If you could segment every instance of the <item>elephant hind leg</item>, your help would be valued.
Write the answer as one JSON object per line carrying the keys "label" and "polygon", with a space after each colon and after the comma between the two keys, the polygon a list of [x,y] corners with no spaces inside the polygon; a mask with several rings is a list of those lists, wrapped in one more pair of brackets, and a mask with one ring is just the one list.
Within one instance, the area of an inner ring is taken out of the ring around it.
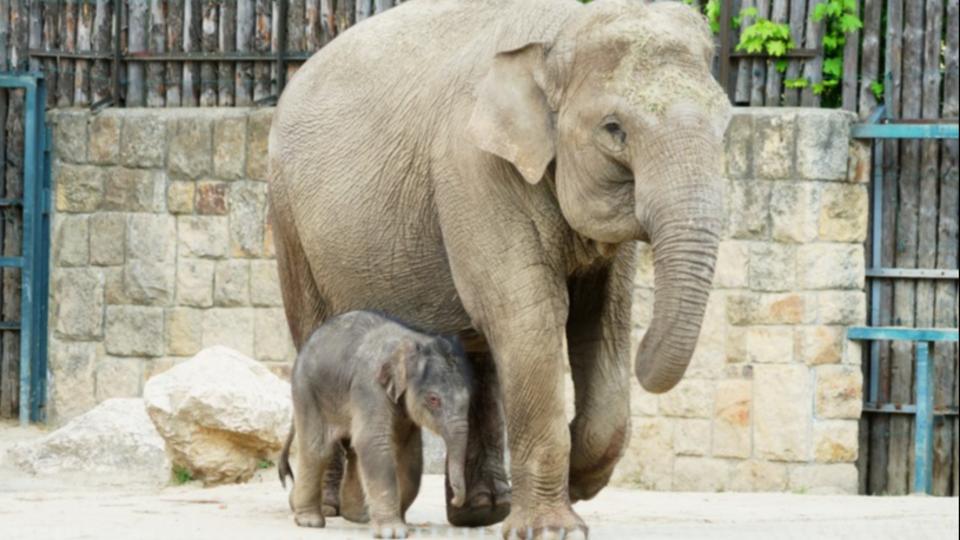
{"label": "elephant hind leg", "polygon": [[271,180],[269,188],[270,218],[276,252],[279,280],[286,317],[293,342],[298,352],[316,327],[330,315],[327,303],[314,280],[308,259],[301,243],[301,237],[293,218],[293,211],[284,179],[279,177],[276,166],[271,162]]}

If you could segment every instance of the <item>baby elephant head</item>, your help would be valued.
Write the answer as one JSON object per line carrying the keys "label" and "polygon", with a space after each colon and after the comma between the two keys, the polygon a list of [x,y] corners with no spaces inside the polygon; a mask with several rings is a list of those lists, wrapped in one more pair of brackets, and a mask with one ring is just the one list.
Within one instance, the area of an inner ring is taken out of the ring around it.
{"label": "baby elephant head", "polygon": [[393,403],[399,403],[402,397],[406,409],[411,418],[417,425],[425,427],[443,438],[447,451],[449,478],[453,494],[452,505],[460,507],[465,500],[465,483],[464,472],[468,435],[468,421],[472,381],[470,366],[458,344],[441,337],[418,340],[404,338],[398,342],[381,368],[379,379]]}

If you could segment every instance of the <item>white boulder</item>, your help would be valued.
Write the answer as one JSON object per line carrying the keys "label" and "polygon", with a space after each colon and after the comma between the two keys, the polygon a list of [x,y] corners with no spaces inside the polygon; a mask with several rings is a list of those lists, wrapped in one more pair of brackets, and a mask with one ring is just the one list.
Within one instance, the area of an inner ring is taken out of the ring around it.
{"label": "white boulder", "polygon": [[290,385],[275,375],[261,364],[229,348],[216,346],[205,349],[192,358],[148,380],[144,388],[144,398],[148,414],[165,441],[167,451],[175,464],[185,468],[196,478],[208,485],[248,480],[254,473],[260,460],[273,457],[281,449],[291,425],[292,410]]}
{"label": "white boulder", "polygon": [[154,483],[165,483],[170,479],[171,464],[164,450],[164,442],[145,411],[144,400],[137,398],[116,398],[107,400],[58,429],[38,439],[15,445],[8,450],[8,456],[13,465],[29,473],[39,475],[58,475],[66,473],[93,473],[102,481],[142,481]]}

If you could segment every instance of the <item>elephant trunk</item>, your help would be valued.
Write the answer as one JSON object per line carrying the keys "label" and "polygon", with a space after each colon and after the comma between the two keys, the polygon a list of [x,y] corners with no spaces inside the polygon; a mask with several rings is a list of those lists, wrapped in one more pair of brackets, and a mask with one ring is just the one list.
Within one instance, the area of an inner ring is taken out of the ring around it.
{"label": "elephant trunk", "polygon": [[466,497],[465,464],[467,455],[468,435],[467,427],[445,430],[443,437],[447,451],[447,466],[448,478],[453,495],[451,503],[454,507],[460,507],[464,504]]}
{"label": "elephant trunk", "polygon": [[720,172],[719,143],[703,131],[678,130],[652,141],[637,167],[637,185],[656,186],[651,189],[637,188],[637,217],[649,235],[653,250],[655,279],[653,318],[637,352],[634,371],[645,390],[656,393],[666,392],[677,384],[686,370],[695,349],[711,287],[723,218],[723,193]]}

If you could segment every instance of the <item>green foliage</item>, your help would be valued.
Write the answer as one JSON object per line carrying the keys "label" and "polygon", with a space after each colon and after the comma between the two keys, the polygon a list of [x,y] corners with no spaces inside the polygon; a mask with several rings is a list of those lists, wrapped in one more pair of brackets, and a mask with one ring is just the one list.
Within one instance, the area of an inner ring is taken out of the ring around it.
{"label": "green foliage", "polygon": [[789,89],[801,89],[807,87],[808,81],[804,78],[796,78],[794,79],[786,79],[784,82],[785,87]]}
{"label": "green foliage", "polygon": [[878,81],[873,81],[870,85],[870,89],[874,95],[877,100],[882,100],[884,95],[885,88],[883,83]]}
{"label": "green foliage", "polygon": [[[846,42],[846,35],[863,27],[862,22],[856,14],[857,6],[857,0],[825,0],[815,6],[813,16],[814,21],[824,21],[824,33],[822,41],[823,48],[822,81],[814,84],[812,88],[814,93],[820,96],[822,106],[835,107],[841,104],[840,82],[843,77],[843,49]],[[877,93],[876,87],[871,86],[872,90]]]}
{"label": "green foliage", "polygon": [[268,469],[274,466],[274,462],[270,460],[266,459],[260,459],[257,464],[257,468],[260,469]]}
{"label": "green foliage", "polygon": [[190,470],[180,465],[174,465],[172,469],[172,480],[175,485],[182,485],[188,483],[194,479]]}
{"label": "green foliage", "polygon": [[[774,57],[782,56],[795,45],[791,37],[789,26],[783,23],[776,23],[764,18],[758,18],[754,23],[742,29],[739,42],[736,47],[736,51],[744,51],[750,53],[765,53]],[[751,8],[755,14],[756,10]]]}

